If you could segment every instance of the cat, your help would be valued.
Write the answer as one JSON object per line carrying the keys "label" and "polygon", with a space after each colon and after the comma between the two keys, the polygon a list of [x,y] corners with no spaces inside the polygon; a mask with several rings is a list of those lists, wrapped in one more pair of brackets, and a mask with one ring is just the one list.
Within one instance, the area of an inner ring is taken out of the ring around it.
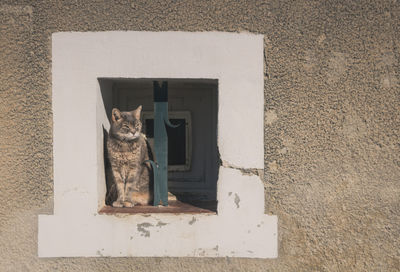
{"label": "cat", "polygon": [[141,105],[136,109],[129,112],[122,112],[116,108],[112,109],[111,122],[111,126],[108,135],[106,146],[107,155],[108,159],[107,180],[108,185],[106,199],[106,204],[115,207],[132,207],[137,204],[142,205],[146,205],[150,204],[153,198],[152,185],[152,172],[149,164],[146,160],[152,159],[152,153],[147,142],[146,137],[141,131],[142,125],[140,118],[142,107]]}

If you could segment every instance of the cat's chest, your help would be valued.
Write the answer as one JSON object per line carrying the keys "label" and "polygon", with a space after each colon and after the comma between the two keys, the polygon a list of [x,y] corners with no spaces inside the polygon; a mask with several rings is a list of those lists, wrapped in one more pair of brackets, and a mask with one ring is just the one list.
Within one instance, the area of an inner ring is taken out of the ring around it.
{"label": "cat's chest", "polygon": [[126,166],[133,165],[137,165],[139,162],[141,156],[140,155],[140,149],[138,145],[132,145],[130,146],[109,146],[108,149],[109,156],[112,162],[121,165],[128,165]]}
{"label": "cat's chest", "polygon": [[121,151],[115,150],[111,152],[111,159],[116,161],[122,164],[128,164],[137,163],[139,160],[140,155],[138,150],[132,151]]}

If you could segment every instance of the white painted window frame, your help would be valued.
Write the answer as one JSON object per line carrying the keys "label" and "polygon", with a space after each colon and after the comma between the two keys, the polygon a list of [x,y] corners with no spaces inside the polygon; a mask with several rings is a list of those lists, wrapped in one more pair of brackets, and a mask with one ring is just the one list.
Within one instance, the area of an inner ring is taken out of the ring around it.
{"label": "white painted window frame", "polygon": [[[174,32],[98,32],[76,33],[67,32],[52,34],[52,85],[54,189],[54,215],[39,215],[38,230],[38,257],[87,257],[100,256],[121,257],[125,256],[236,257],[277,258],[277,216],[264,215],[264,189],[261,177],[254,175],[242,175],[242,168],[264,168],[264,153],[263,36],[250,34],[207,32],[194,33]],[[218,79],[218,146],[223,164],[220,168],[217,186],[217,214],[171,214],[99,215],[98,210],[104,206],[105,180],[103,157],[103,128],[108,130],[109,124],[101,96],[98,78],[203,78]]]}

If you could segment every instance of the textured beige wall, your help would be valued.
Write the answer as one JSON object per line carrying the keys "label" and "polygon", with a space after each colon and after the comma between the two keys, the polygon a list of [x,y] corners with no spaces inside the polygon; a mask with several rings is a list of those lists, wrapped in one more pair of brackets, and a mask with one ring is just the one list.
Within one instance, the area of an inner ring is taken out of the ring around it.
{"label": "textured beige wall", "polygon": [[[170,1],[10,1],[0,0],[0,7],[0,201],[0,271],[225,271],[398,271],[400,266],[400,68],[400,3],[395,1],[278,1]],[[51,33],[59,31],[101,31],[106,30],[248,31],[265,35],[266,62],[265,105],[265,165],[266,211],[279,217],[279,258],[274,260],[171,258],[75,258],[37,259],[37,214],[52,212],[52,155],[51,68]]]}

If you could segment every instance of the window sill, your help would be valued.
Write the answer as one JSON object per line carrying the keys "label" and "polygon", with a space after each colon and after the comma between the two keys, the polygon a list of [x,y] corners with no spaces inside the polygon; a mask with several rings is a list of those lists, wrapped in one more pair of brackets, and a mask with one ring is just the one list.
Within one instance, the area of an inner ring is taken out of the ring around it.
{"label": "window sill", "polygon": [[[185,214],[198,214],[202,213],[211,214],[216,214],[216,202],[204,202],[200,203],[193,205],[185,203],[178,201],[170,201],[168,206],[152,206],[148,205],[144,206],[136,206],[129,208],[117,208],[109,206],[106,206],[99,210],[99,214],[105,214],[109,215],[122,213],[125,214],[141,214],[162,213]],[[206,208],[199,208],[204,207]]]}

